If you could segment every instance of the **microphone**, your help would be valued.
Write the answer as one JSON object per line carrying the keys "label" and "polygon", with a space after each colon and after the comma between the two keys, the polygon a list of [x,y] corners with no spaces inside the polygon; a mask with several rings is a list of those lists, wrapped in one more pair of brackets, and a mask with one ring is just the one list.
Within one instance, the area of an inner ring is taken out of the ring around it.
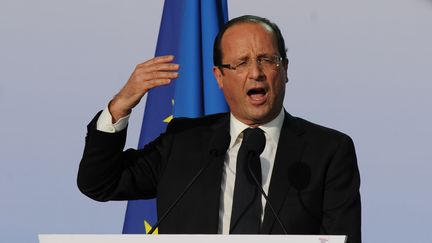
{"label": "microphone", "polygon": [[[247,140],[244,140],[243,143],[246,149],[248,157],[247,158],[247,165],[249,169],[250,175],[248,178],[254,184],[254,178],[261,178],[262,175],[256,173],[261,173],[261,164],[259,157],[265,148],[266,140],[264,133],[261,129],[255,128],[250,130]],[[261,179],[260,180],[260,185],[261,183]]]}
{"label": "microphone", "polygon": [[229,146],[231,140],[230,135],[228,132],[224,132],[222,133],[216,133],[212,138],[209,144],[210,149],[209,150],[209,154],[213,157],[218,157],[226,154],[226,152]]}
{"label": "microphone", "polygon": [[293,187],[297,190],[297,196],[300,203],[302,207],[307,213],[310,216],[320,224],[320,228],[322,229],[323,233],[327,235],[328,234],[320,219],[311,211],[307,208],[301,196],[301,191],[305,189],[309,184],[311,176],[311,172],[310,168],[307,164],[300,162],[296,162],[290,166],[288,175],[289,181]]}
{"label": "microphone", "polygon": [[226,131],[222,133],[215,133],[211,140],[209,144],[209,155],[212,157],[205,164],[196,174],[189,182],[181,193],[177,197],[151,229],[147,234],[153,234],[157,228],[165,219],[182,198],[184,195],[192,186],[200,176],[214,158],[216,158],[225,154],[228,148],[230,141],[230,135]]}
{"label": "microphone", "polygon": [[[253,129],[253,133],[250,134],[248,141],[244,141],[247,147],[248,155],[248,167],[249,173],[251,177],[250,178],[256,184],[262,195],[265,199],[272,213],[283,230],[284,234],[288,234],[286,229],[284,225],[278,216],[273,207],[267,195],[262,187],[261,176],[255,173],[261,172],[261,165],[259,157],[263,151],[265,147],[266,141],[265,136],[263,132],[258,130],[260,128],[255,128],[257,129]],[[259,182],[257,178],[261,178]]]}

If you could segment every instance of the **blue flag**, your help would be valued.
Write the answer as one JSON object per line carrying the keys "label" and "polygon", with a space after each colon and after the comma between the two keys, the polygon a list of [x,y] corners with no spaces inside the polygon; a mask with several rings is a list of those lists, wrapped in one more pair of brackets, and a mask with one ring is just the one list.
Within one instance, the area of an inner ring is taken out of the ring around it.
{"label": "blue flag", "polygon": [[[165,0],[155,56],[170,55],[175,55],[174,63],[180,64],[179,77],[169,85],[152,89],[148,93],[138,148],[143,148],[145,144],[157,138],[165,129],[168,122],[174,117],[198,117],[204,115],[228,111],[228,107],[212,73],[213,43],[219,29],[227,20],[227,0]],[[123,234],[142,234],[147,232],[144,224],[154,225],[157,220],[155,200],[135,200],[128,202],[123,229]]]}

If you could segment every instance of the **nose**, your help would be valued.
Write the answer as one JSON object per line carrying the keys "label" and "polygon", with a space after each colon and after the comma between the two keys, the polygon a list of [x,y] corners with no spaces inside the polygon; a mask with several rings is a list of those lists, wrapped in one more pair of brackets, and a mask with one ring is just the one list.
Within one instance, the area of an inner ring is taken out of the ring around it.
{"label": "nose", "polygon": [[263,81],[265,78],[265,73],[264,73],[262,65],[256,60],[253,60],[250,64],[248,74],[248,78],[257,81]]}

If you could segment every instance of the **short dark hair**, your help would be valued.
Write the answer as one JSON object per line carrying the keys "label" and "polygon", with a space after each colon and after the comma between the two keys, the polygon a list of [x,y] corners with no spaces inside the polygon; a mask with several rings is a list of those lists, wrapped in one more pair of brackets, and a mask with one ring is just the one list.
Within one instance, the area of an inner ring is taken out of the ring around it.
{"label": "short dark hair", "polygon": [[214,66],[220,67],[222,64],[222,56],[221,41],[223,36],[227,29],[235,25],[242,23],[260,23],[265,25],[271,28],[276,38],[279,54],[284,60],[288,60],[287,59],[285,44],[284,39],[279,28],[276,24],[265,18],[257,16],[251,15],[242,15],[244,16],[237,17],[230,20],[225,24],[219,32],[215,39],[214,43],[213,54],[213,62]]}

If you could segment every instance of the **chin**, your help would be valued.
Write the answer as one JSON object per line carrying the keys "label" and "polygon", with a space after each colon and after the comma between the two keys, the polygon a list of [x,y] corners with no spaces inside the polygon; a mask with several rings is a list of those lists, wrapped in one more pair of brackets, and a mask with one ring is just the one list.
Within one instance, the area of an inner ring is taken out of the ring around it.
{"label": "chin", "polygon": [[272,120],[279,114],[280,110],[280,109],[276,111],[277,110],[271,110],[267,109],[263,110],[261,109],[253,113],[253,115],[251,116],[257,123],[261,123],[261,124],[270,122]]}
{"label": "chin", "polygon": [[263,124],[268,122],[272,120],[273,118],[270,113],[264,113],[260,112],[262,113],[257,113],[251,114],[250,119],[252,121],[256,124]]}

